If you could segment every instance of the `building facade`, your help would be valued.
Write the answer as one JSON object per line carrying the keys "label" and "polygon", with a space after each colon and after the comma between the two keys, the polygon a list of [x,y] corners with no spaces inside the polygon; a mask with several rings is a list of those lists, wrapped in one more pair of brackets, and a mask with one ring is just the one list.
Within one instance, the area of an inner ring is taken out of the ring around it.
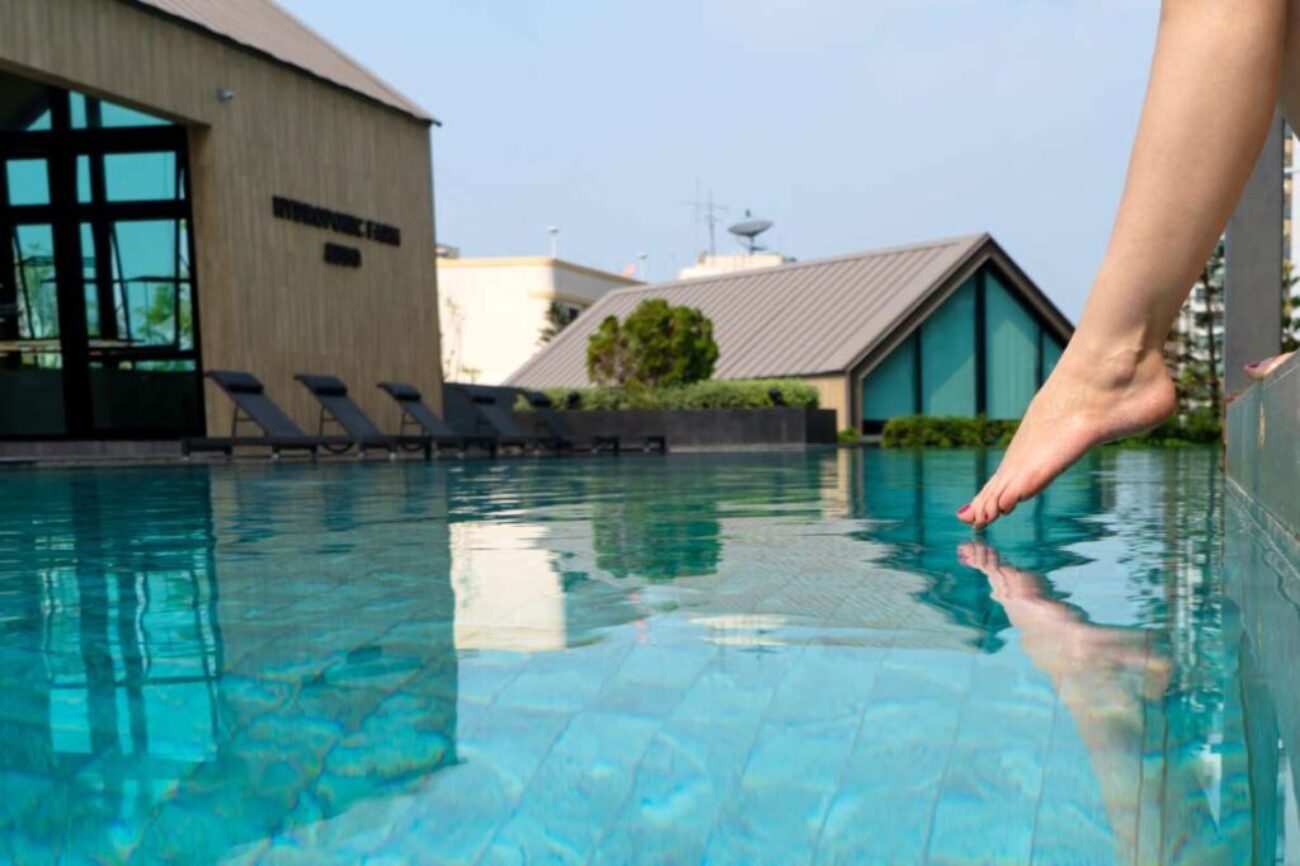
{"label": "building facade", "polygon": [[613,292],[509,379],[507,384],[536,388],[587,386],[585,342],[606,316],[626,317],[641,301],[656,298],[699,309],[712,320],[720,354],[714,376],[720,379],[797,378],[817,387],[822,407],[836,410],[839,426],[874,434],[891,418],[918,415],[1018,419],[1054,367],[1072,333],[1072,325],[990,235],[979,235]]}
{"label": "building facade", "polygon": [[462,258],[449,246],[437,260],[445,376],[451,381],[499,385],[529,360],[545,342],[544,333],[564,328],[610,291],[640,284],[629,278],[550,257]]}
{"label": "building facade", "polygon": [[410,380],[437,406],[441,389],[430,142],[432,118],[268,0],[195,3],[182,0],[0,0],[0,338],[0,439],[162,439],[229,430],[232,408],[201,373],[218,368],[249,370],[304,427],[315,426],[317,410],[291,377],[298,372],[330,372],[347,379],[362,406],[386,424],[391,411],[373,384],[384,379]]}

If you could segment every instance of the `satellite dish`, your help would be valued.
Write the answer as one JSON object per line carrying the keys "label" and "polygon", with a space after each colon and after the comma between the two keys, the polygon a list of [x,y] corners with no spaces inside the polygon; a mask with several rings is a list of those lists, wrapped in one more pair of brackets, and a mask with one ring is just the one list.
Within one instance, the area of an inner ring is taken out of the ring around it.
{"label": "satellite dish", "polygon": [[746,215],[747,219],[730,227],[729,232],[734,235],[744,243],[751,254],[762,249],[757,242],[758,236],[771,229],[775,225],[772,221],[764,219],[752,219],[750,214],[747,210]]}

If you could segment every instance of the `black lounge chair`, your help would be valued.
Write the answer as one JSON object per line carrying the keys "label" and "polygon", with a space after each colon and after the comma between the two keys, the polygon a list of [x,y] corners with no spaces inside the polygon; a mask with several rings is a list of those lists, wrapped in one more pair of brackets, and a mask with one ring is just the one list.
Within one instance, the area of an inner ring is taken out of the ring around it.
{"label": "black lounge chair", "polygon": [[[547,395],[536,391],[522,391],[523,396],[530,404],[539,426],[545,427],[549,432],[544,438],[569,443],[570,448],[574,447],[575,438],[569,426]],[[592,437],[589,449],[592,453],[608,453],[616,455],[621,452],[621,440],[618,436],[598,435]]]}
{"label": "black lounge chair", "polygon": [[[423,451],[426,459],[432,456],[433,443],[430,436],[390,436],[383,433],[364,413],[348,395],[348,389],[342,380],[334,376],[314,374],[298,374],[294,378],[309,390],[321,405],[319,420],[319,431],[323,435],[326,424],[333,423],[345,430],[347,440],[358,448],[362,457],[371,448],[386,449],[391,457],[395,456],[398,448]],[[324,446],[333,453],[342,453],[347,447],[337,450],[331,446]]]}
{"label": "black lounge chair", "polygon": [[[305,433],[266,395],[264,385],[250,373],[238,371],[212,370],[205,373],[235,404],[230,437],[188,438],[182,441],[182,452],[187,459],[194,452],[222,452],[231,457],[236,447],[269,447],[273,459],[279,457],[282,451],[306,451],[314,458],[321,447],[339,447],[351,444],[347,438],[314,436]],[[261,436],[239,435],[239,425],[252,423],[263,431]]]}
{"label": "black lounge chair", "polygon": [[[546,394],[536,391],[525,391],[524,394],[538,417],[538,421],[549,429],[554,436],[571,440],[575,438],[562,412],[555,409],[554,404]],[[593,453],[607,453],[620,454],[624,450],[621,437],[613,435],[594,435],[591,440],[590,449]],[[648,453],[667,453],[667,438],[661,435],[645,435],[641,450]],[[576,409],[579,404],[576,394],[571,394],[565,405]]]}
{"label": "black lounge chair", "polygon": [[422,393],[410,384],[395,382],[380,382],[378,387],[388,393],[401,409],[402,415],[399,435],[407,435],[408,428],[418,430],[431,439],[435,448],[451,447],[459,450],[463,453],[474,447],[478,447],[494,456],[497,450],[497,439],[492,435],[462,434],[437,415],[423,401]]}
{"label": "black lounge chair", "polygon": [[444,398],[448,418],[464,429],[473,428],[476,433],[493,437],[500,449],[514,448],[524,452],[543,449],[563,450],[564,444],[551,441],[547,438],[530,434],[521,427],[513,416],[513,406],[519,395],[515,389],[454,383],[444,386]]}

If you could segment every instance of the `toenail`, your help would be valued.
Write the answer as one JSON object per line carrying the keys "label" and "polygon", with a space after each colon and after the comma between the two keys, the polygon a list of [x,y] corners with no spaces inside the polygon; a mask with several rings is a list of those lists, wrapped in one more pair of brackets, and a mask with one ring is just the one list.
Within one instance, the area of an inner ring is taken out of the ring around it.
{"label": "toenail", "polygon": [[968,503],[958,510],[959,515],[965,514],[967,512],[971,509],[971,504]]}
{"label": "toenail", "polygon": [[1259,367],[1262,362],[1253,362],[1246,365],[1246,369],[1255,369]]}

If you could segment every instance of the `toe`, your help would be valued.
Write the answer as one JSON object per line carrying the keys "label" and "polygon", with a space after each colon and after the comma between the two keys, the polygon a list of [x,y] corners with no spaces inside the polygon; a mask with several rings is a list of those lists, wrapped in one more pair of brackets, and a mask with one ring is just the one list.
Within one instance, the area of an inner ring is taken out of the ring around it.
{"label": "toe", "polygon": [[981,494],[978,504],[976,527],[983,528],[994,522],[1000,515],[998,502],[1007,483],[999,477],[995,477]]}
{"label": "toe", "polygon": [[1286,353],[1248,365],[1244,368],[1246,373],[1251,379],[1261,380],[1265,379],[1292,357],[1294,353]]}
{"label": "toe", "polygon": [[1007,516],[1011,514],[1022,500],[1014,484],[1008,484],[999,495],[997,504],[998,510],[1000,516]]}

